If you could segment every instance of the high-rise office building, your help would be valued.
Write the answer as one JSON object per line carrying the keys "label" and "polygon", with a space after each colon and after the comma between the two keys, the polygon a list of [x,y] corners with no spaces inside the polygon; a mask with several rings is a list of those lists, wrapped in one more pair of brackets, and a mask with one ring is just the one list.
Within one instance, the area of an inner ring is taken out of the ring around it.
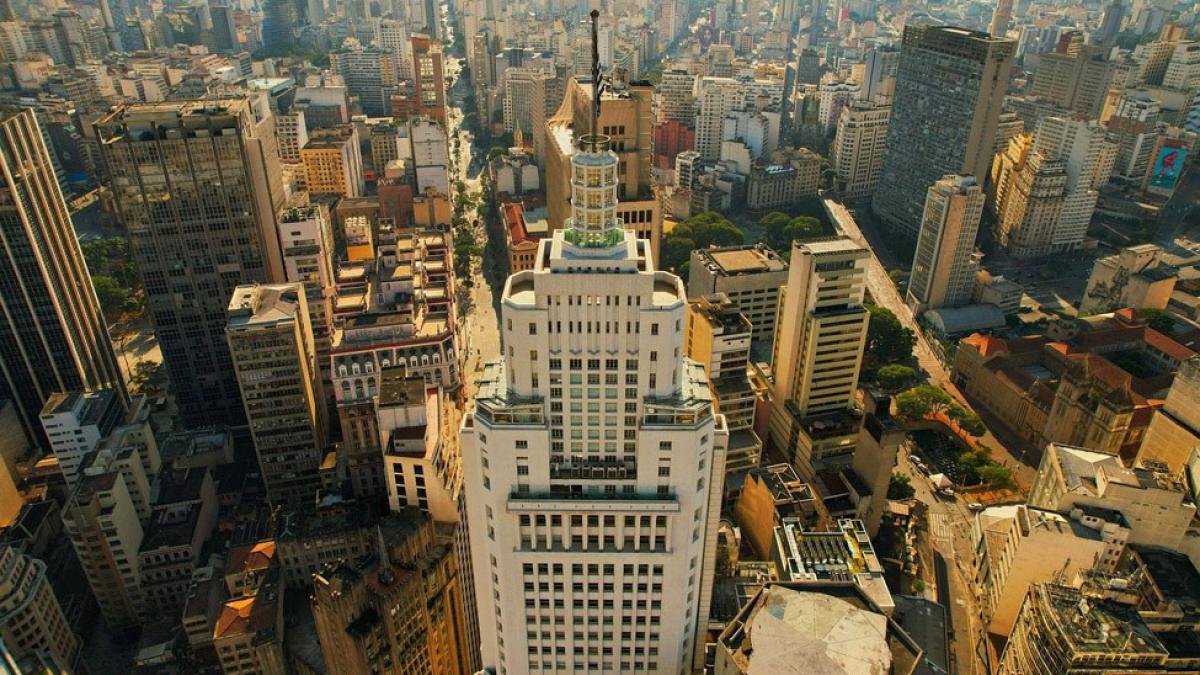
{"label": "high-rise office building", "polygon": [[77,486],[84,461],[116,427],[124,422],[125,413],[124,404],[115,390],[108,389],[94,392],[73,391],[54,393],[48,400],[40,416],[44,431],[68,488],[73,489]]}
{"label": "high-rise office building", "polygon": [[769,429],[774,446],[793,459],[804,478],[811,478],[813,465],[825,457],[852,453],[859,424],[848,421],[847,414],[853,407],[866,340],[868,312],[864,306],[866,270],[869,250],[847,238],[838,237],[794,243],[788,281],[780,290],[780,309],[773,348],[774,400]]}
{"label": "high-rise office building", "polygon": [[571,158],[573,218],[542,242],[534,269],[512,275],[505,286],[501,316],[504,358],[485,365],[473,414],[466,415],[461,432],[464,470],[484,668],[524,673],[533,670],[687,672],[701,665],[715,562],[716,530],[728,432],[713,403],[702,366],[683,357],[686,296],[682,282],[670,273],[654,270],[647,242],[622,229],[617,216],[619,156],[608,149],[608,138],[587,135]]}
{"label": "high-rise office building", "polygon": [[985,176],[992,159],[995,131],[1015,51],[1015,42],[960,28],[910,25],[905,27],[884,165],[873,202],[874,211],[897,232],[913,240],[918,233],[926,190],[946,174]]}
{"label": "high-rise office building", "polygon": [[1051,53],[1040,55],[1031,93],[1062,108],[1074,111],[1090,119],[1097,119],[1104,109],[1111,84],[1117,73],[1116,64],[1108,60],[1107,52],[1101,46],[1084,46],[1078,53],[1072,54]]}
{"label": "high-rise office building", "polygon": [[318,367],[322,374],[326,392],[330,392],[330,356],[332,340],[335,296],[335,277],[332,259],[334,252],[334,241],[328,212],[325,206],[316,203],[283,210],[278,217],[280,238],[284,258],[285,278],[286,282],[301,283],[305,288],[306,302]]}
{"label": "high-rise office building", "polygon": [[830,163],[835,172],[835,186],[842,198],[848,201],[863,199],[870,196],[877,186],[886,151],[886,143],[891,114],[891,107],[866,100],[851,102],[842,108],[837,123],[837,129],[831,152]]}
{"label": "high-rise office building", "polygon": [[42,560],[26,555],[11,545],[4,545],[0,550],[0,644],[4,645],[15,660],[22,660],[29,656],[43,652],[65,672],[72,672],[81,643],[71,629],[46,575],[46,565]]}
{"label": "high-rise office building", "polygon": [[1106,6],[1103,13],[1099,33],[1099,37],[1102,42],[1111,43],[1120,32],[1123,20],[1125,16],[1125,7],[1121,0],[1114,0]]}
{"label": "high-rise office building", "polygon": [[295,44],[295,31],[298,23],[297,10],[297,4],[295,0],[265,0],[262,27],[262,40],[264,49],[269,53],[275,55],[286,55]]}
{"label": "high-rise office building", "polygon": [[96,134],[108,172],[115,213],[128,234],[132,256],[145,282],[147,310],[153,321],[180,412],[186,425],[227,424],[236,428],[244,424],[244,413],[224,334],[226,303],[238,285],[254,282],[271,282],[283,279],[282,258],[275,215],[283,205],[284,196],[275,149],[272,117],[246,100],[222,99],[122,106],[96,122]]}
{"label": "high-rise office building", "polygon": [[688,297],[694,300],[706,295],[721,293],[728,297],[751,323],[753,340],[762,345],[770,345],[775,337],[780,291],[789,279],[788,263],[775,251],[761,244],[709,248],[693,250],[690,259],[688,286]]}
{"label": "high-rise office building", "polygon": [[861,94],[862,98],[883,105],[890,105],[893,99],[900,54],[899,50],[876,47],[867,52]]}
{"label": "high-rise office building", "polygon": [[0,295],[6,309],[0,317],[0,397],[13,400],[27,436],[45,449],[50,449],[38,417],[45,403],[55,392],[112,388],[127,402],[124,383],[58,181],[34,111],[0,113],[0,168],[4,169],[0,187]]}
{"label": "high-rise office building", "polygon": [[683,69],[676,68],[664,72],[658,89],[659,95],[658,120],[659,124],[674,120],[688,126],[694,126],[696,117],[694,89],[696,82],[696,76]]}
{"label": "high-rise office building", "polygon": [[121,631],[135,628],[144,620],[146,607],[142,592],[142,576],[139,552],[145,536],[145,528],[152,498],[149,477],[161,467],[157,447],[151,441],[128,447],[106,447],[90,455],[85,463],[78,487],[71,493],[63,510],[63,530],[70,539],[103,618],[110,630]]}
{"label": "high-rise office building", "polygon": [[974,288],[976,264],[974,257],[975,243],[984,205],[984,195],[975,178],[949,175],[942,178],[929,189],[917,244],[906,301],[916,314],[943,307],[953,307],[970,302]]}
{"label": "high-rise office building", "polygon": [[293,507],[311,504],[315,499],[318,486],[318,470],[322,462],[326,440],[325,405],[304,288],[300,283],[241,286],[234,290],[228,309],[227,335],[234,370],[238,380],[267,495],[272,504]]}
{"label": "high-rise office building", "polygon": [[1063,208],[1067,177],[1063,162],[1048,157],[1033,150],[1031,136],[1022,136],[1013,140],[1004,154],[997,156],[993,170],[992,207],[996,216],[995,229],[997,242],[1011,255],[1018,257],[1033,257],[1047,255],[1054,250],[1057,229]]}
{"label": "high-rise office building", "polygon": [[427,35],[418,34],[411,37],[412,49],[413,79],[415,110],[412,115],[430,117],[445,124],[446,113],[443,51],[439,42]]}
{"label": "high-rise office building", "polygon": [[346,84],[347,93],[358,98],[363,113],[370,117],[385,117],[391,114],[390,99],[396,90],[397,80],[397,70],[394,51],[382,48],[337,49],[329,53],[331,71],[340,75]]}

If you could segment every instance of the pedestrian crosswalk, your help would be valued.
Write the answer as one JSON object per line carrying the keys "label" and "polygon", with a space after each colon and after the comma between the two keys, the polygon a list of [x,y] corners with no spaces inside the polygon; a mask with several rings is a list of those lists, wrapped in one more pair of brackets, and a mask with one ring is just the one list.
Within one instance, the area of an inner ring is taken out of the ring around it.
{"label": "pedestrian crosswalk", "polygon": [[930,519],[931,531],[935,538],[944,542],[948,542],[952,541],[952,536],[950,524],[948,516],[943,513],[930,513]]}

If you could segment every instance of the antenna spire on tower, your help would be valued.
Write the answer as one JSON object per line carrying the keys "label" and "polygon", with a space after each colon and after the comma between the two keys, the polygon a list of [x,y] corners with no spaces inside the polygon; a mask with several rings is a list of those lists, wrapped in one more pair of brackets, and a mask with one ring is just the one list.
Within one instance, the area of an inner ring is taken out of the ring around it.
{"label": "antenna spire on tower", "polygon": [[590,12],[591,24],[592,56],[592,77],[593,97],[592,118],[591,122],[592,150],[597,151],[599,147],[598,124],[601,102],[601,89],[602,71],[600,63],[598,35],[598,23],[599,11],[594,9]]}

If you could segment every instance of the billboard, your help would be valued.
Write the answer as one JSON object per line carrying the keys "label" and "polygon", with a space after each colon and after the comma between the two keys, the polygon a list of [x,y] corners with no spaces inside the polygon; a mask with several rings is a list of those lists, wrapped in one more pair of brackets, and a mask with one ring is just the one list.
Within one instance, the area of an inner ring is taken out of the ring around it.
{"label": "billboard", "polygon": [[1184,163],[1187,156],[1187,149],[1179,147],[1164,147],[1160,149],[1152,170],[1149,183],[1149,187],[1154,190],[1169,193],[1173,191],[1178,180],[1182,173]]}

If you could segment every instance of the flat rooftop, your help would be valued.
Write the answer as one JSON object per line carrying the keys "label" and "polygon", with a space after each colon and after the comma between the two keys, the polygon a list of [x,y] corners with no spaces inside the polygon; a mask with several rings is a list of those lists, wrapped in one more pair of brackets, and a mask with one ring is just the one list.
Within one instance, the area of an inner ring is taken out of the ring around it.
{"label": "flat rooftop", "polygon": [[717,273],[728,276],[743,275],[770,272],[779,272],[788,270],[787,264],[777,253],[765,245],[760,244],[751,246],[743,246],[703,249],[696,252],[702,261],[713,264]]}

